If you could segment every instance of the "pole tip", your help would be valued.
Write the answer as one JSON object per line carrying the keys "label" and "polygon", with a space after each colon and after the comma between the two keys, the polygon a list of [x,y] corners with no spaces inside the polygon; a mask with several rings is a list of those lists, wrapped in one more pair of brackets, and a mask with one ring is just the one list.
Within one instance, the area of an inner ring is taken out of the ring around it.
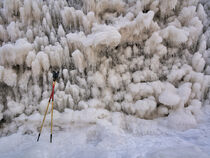
{"label": "pole tip", "polygon": [[50,143],[52,143],[52,133],[50,136]]}
{"label": "pole tip", "polygon": [[38,142],[40,137],[40,132],[37,139],[37,143]]}

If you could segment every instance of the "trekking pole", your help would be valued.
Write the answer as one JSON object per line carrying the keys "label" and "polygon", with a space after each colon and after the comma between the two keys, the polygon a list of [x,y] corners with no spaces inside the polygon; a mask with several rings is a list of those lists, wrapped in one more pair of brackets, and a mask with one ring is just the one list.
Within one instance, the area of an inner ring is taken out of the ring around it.
{"label": "trekking pole", "polygon": [[52,143],[52,134],[53,120],[53,110],[54,96],[54,89],[56,81],[53,81],[53,85],[52,96],[52,102],[51,115],[51,132],[50,139],[50,143]]}
{"label": "trekking pole", "polygon": [[43,120],[41,126],[40,130],[37,140],[38,142],[39,140],[43,126],[46,116],[49,106],[51,98],[51,95],[50,98],[45,112]]}
{"label": "trekking pole", "polygon": [[40,130],[37,140],[38,143],[41,134],[44,123],[48,110],[51,99],[52,99],[52,103],[51,114],[51,130],[50,139],[50,143],[52,143],[52,134],[53,120],[53,110],[54,96],[54,89],[56,81],[57,77],[58,79],[59,71],[57,72],[53,71],[53,85],[51,94],[49,100],[46,110],[44,116],[41,126]]}

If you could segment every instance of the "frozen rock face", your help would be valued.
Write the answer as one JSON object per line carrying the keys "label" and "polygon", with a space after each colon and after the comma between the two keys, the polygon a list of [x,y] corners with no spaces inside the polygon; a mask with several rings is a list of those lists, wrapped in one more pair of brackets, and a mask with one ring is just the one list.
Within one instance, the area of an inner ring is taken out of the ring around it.
{"label": "frozen rock face", "polygon": [[[202,101],[207,97],[210,80],[210,65],[209,37],[210,33],[208,25],[209,3],[203,0],[203,5],[196,0],[184,0],[180,1],[174,0],[102,0],[98,1],[90,0],[77,1],[73,0],[5,0],[0,2],[0,120],[4,127],[13,120],[17,127],[23,125],[25,116],[34,121],[34,116],[39,116],[45,111],[43,107],[50,95],[52,88],[52,70],[60,69],[60,76],[55,88],[55,117],[61,113],[70,121],[76,121],[95,122],[99,119],[109,119],[116,112],[120,112],[120,117],[130,115],[135,118],[152,119],[167,116],[178,126],[186,124],[195,125],[202,106]],[[178,117],[189,116],[183,121]],[[9,130],[2,130],[1,133],[7,133]],[[38,127],[38,123],[33,126]]]}

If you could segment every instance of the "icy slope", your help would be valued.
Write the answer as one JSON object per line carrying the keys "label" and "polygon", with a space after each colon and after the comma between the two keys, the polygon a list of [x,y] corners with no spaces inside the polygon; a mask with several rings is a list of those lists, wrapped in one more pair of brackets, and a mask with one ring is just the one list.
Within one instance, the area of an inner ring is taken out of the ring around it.
{"label": "icy slope", "polygon": [[[138,127],[145,119],[154,120],[155,127],[162,123],[166,128],[186,129],[195,127],[200,119],[203,102],[209,95],[208,90],[210,81],[209,56],[209,33],[204,33],[208,28],[207,16],[202,5],[196,0],[166,0],[141,0],[137,1],[131,0],[102,0],[98,1],[90,0],[77,1],[53,0],[5,0],[0,2],[0,118],[1,122],[0,135],[6,135],[20,129],[23,133],[36,132],[40,124],[52,88],[52,77],[51,70],[60,69],[60,76],[56,87],[55,100],[54,125],[59,128],[63,128],[73,123],[94,124],[101,120],[105,120],[121,129],[142,132],[155,132],[151,126],[143,130],[143,125]],[[46,124],[49,123],[49,115]]]}

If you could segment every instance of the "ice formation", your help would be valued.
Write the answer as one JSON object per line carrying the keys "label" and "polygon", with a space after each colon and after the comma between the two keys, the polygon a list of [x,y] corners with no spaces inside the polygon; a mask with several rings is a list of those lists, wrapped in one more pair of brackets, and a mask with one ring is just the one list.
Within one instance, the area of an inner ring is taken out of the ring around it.
{"label": "ice formation", "polygon": [[73,0],[4,0],[0,2],[0,118],[1,124],[0,135],[4,135],[14,131],[23,125],[25,130],[30,129],[36,130],[39,125],[52,89],[52,69],[60,69],[60,76],[55,88],[55,125],[60,126],[68,124],[72,122],[95,123],[100,119],[106,119],[114,124],[117,115],[118,122],[117,126],[124,129],[129,129],[136,120],[144,119],[155,120],[162,117],[170,127],[183,128],[195,126],[199,120],[203,101],[210,96],[208,91],[210,82],[210,37],[208,3],[201,3],[197,0],[102,0],[98,1],[90,0],[79,1]]}

